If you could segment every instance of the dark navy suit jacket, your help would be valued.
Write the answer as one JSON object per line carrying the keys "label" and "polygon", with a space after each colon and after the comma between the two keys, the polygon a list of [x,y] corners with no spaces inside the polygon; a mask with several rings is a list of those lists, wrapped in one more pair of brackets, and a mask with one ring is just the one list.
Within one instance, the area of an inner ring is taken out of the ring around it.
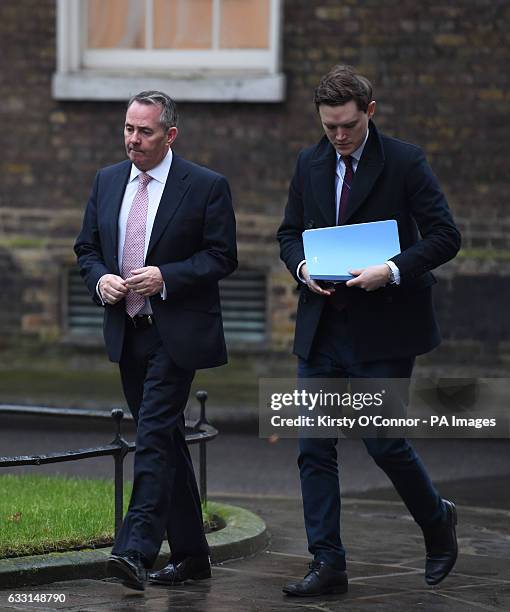
{"label": "dark navy suit jacket", "polygon": [[[232,272],[237,266],[235,219],[228,182],[224,177],[210,170],[187,161],[174,154],[170,170],[155,219],[144,265],[159,266],[166,286],[167,299],[163,301],[158,293],[150,298],[155,323],[167,351],[178,366],[188,369],[208,368],[223,364],[227,360],[219,298],[218,281]],[[104,168],[97,173],[85,213],[82,230],[77,239],[75,249],[82,276],[94,301],[101,306],[96,290],[99,278],[107,272],[120,275],[118,257],[118,218],[126,185],[130,174],[131,162],[127,160],[118,164]],[[108,354],[112,361],[119,361],[122,353],[125,321],[125,305],[122,299],[118,304],[105,306],[104,336]]]}
{"label": "dark navy suit jacket", "polygon": [[[401,253],[392,259],[400,270],[401,282],[399,286],[392,285],[370,292],[357,288],[340,287],[354,342],[356,360],[360,362],[413,356],[429,351],[440,343],[440,335],[433,309],[431,287],[436,281],[430,271],[454,257],[460,248],[460,235],[454,223],[446,200],[420,148],[379,133],[370,120],[368,138],[355,174],[349,198],[345,222],[349,224],[394,219],[398,222]],[[324,136],[318,144],[301,152],[291,184],[283,221],[278,231],[282,259],[295,279],[298,264],[305,259],[302,240],[303,230],[335,225],[335,185],[336,151]],[[312,292],[303,284],[299,282],[300,294],[297,314],[294,352],[306,360],[309,356],[326,298]]]}

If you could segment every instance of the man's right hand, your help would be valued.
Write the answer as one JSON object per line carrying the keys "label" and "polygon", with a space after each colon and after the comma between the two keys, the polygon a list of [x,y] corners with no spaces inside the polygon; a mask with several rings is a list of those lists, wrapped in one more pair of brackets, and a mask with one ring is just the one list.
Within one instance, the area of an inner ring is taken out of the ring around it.
{"label": "man's right hand", "polygon": [[325,296],[329,296],[334,293],[334,289],[325,289],[320,286],[317,282],[310,278],[306,262],[301,267],[299,271],[300,275],[304,280],[308,288],[313,292],[317,294]]}
{"label": "man's right hand", "polygon": [[104,302],[111,305],[115,304],[125,297],[129,290],[126,286],[125,281],[122,277],[112,274],[106,274],[100,278],[98,289]]}

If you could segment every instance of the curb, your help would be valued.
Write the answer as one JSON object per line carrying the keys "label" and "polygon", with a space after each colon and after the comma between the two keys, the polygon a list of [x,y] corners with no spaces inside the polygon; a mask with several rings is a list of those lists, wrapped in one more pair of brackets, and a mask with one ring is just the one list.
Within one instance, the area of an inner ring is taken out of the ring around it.
{"label": "curb", "polygon": [[211,563],[218,564],[233,559],[250,556],[264,549],[269,541],[269,536],[265,522],[256,514],[243,508],[225,504],[221,504],[223,517],[226,522],[226,528],[206,535],[211,551]]}
{"label": "curb", "polygon": [[[37,585],[66,580],[87,579],[105,579],[106,564],[111,548],[101,548],[103,549],[75,551],[4,559],[0,559],[0,583],[4,589],[32,585]],[[222,504],[222,516],[227,524],[224,529],[206,535],[211,551],[211,563],[216,564],[229,560],[253,555],[264,548],[269,540],[266,524],[259,516],[241,507]],[[162,546],[155,565],[156,569],[166,563],[170,551],[166,540]]]}

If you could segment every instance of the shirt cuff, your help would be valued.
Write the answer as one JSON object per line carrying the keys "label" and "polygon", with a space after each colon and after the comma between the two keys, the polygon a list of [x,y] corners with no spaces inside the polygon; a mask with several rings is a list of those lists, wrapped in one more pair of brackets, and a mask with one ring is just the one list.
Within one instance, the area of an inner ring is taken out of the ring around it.
{"label": "shirt cuff", "polygon": [[167,292],[166,285],[164,282],[163,285],[161,292],[160,290],[160,295],[162,300],[166,300],[167,298]]}
{"label": "shirt cuff", "polygon": [[390,269],[393,275],[393,280],[389,283],[391,284],[400,285],[400,273],[399,269],[393,261],[389,260],[384,263],[390,268]]}
{"label": "shirt cuff", "polygon": [[96,293],[100,300],[102,305],[105,306],[106,304],[106,303],[103,298],[99,288],[101,279],[106,275],[104,275],[99,278],[99,279],[96,286]]}
{"label": "shirt cuff", "polygon": [[297,266],[296,275],[301,282],[305,284],[306,284],[306,282],[300,273],[302,267],[306,262],[306,260],[302,260]]}

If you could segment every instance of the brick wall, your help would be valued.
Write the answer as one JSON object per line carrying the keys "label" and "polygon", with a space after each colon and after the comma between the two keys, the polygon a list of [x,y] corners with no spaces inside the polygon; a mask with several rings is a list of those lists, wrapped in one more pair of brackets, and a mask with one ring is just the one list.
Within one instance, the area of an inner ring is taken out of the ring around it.
{"label": "brick wall", "polygon": [[[270,347],[287,349],[292,333],[295,299],[292,282],[279,262],[274,234],[280,218],[297,152],[322,136],[312,102],[313,89],[321,75],[337,62],[350,62],[373,81],[378,104],[376,122],[384,132],[422,145],[444,188],[464,236],[462,256],[438,272],[445,281],[437,293],[438,308],[446,338],[444,354],[450,360],[460,359],[469,345],[500,364],[505,358],[504,334],[509,330],[503,312],[508,293],[510,220],[507,207],[508,159],[506,149],[510,128],[507,120],[510,6],[506,0],[455,0],[451,2],[396,0],[287,0],[284,4],[283,69],[289,81],[286,102],[279,104],[180,103],[181,131],[175,149],[180,154],[226,174],[231,181],[238,216],[241,265],[256,263],[268,271]],[[122,129],[123,105],[118,103],[54,101],[51,96],[51,77],[55,67],[55,0],[2,0],[0,7],[2,154],[0,158],[0,248],[4,295],[0,301],[0,332],[5,336],[33,335],[59,340],[61,327],[61,267],[73,260],[71,249],[96,168],[123,159]]]}

